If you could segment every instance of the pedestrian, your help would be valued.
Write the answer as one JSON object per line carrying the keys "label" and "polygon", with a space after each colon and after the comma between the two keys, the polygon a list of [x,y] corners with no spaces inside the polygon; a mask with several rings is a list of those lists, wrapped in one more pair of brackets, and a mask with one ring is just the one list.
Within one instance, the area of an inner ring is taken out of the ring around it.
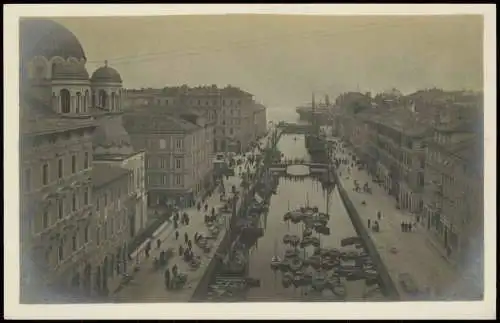
{"label": "pedestrian", "polygon": [[188,236],[187,232],[185,232],[184,237],[185,242],[187,245],[188,240]]}
{"label": "pedestrian", "polygon": [[370,228],[371,224],[371,219],[369,219],[368,218],[367,223],[368,228]]}
{"label": "pedestrian", "polygon": [[174,277],[177,276],[178,270],[178,268],[176,264],[175,263],[172,269],[172,273]]}
{"label": "pedestrian", "polygon": [[175,234],[175,240],[178,240],[179,236],[179,233],[176,229]]}
{"label": "pedestrian", "polygon": [[178,227],[178,223],[179,222],[175,221],[175,218],[173,223],[174,225],[174,229],[176,229],[177,231]]}
{"label": "pedestrian", "polygon": [[179,245],[179,250],[178,248],[179,254],[179,256],[182,256],[184,252],[183,246],[181,245]]}
{"label": "pedestrian", "polygon": [[377,218],[380,222],[381,218],[381,213],[379,210],[377,213]]}
{"label": "pedestrian", "polygon": [[158,238],[156,242],[157,244],[157,249],[159,249],[161,245],[161,240],[159,239]]}
{"label": "pedestrian", "polygon": [[190,222],[189,218],[186,218],[186,226],[190,225],[189,224],[189,220]]}
{"label": "pedestrian", "polygon": [[208,210],[208,203],[206,203],[204,207],[205,212],[209,211]]}
{"label": "pedestrian", "polygon": [[188,248],[191,249],[192,247],[192,241],[190,240],[188,240],[187,245],[188,243]]}
{"label": "pedestrian", "polygon": [[166,289],[169,289],[170,287],[170,271],[168,267],[165,271],[164,275],[165,285]]}
{"label": "pedestrian", "polygon": [[412,230],[412,223],[410,223],[412,222],[408,223],[408,231],[411,232]]}

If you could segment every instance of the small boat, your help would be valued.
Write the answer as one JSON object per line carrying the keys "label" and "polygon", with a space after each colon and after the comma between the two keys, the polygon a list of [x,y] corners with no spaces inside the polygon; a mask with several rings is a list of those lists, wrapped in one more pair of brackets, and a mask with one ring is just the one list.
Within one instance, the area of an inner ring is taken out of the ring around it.
{"label": "small boat", "polygon": [[341,240],[341,246],[343,247],[351,245],[360,244],[362,244],[362,241],[360,237],[355,236],[351,237],[345,238]]}
{"label": "small boat", "polygon": [[321,291],[326,287],[327,283],[327,282],[324,276],[317,276],[312,278],[312,288],[316,290]]}
{"label": "small boat", "polygon": [[292,283],[292,279],[287,278],[283,277],[282,280],[282,285],[285,289],[286,288],[290,287]]}
{"label": "small boat", "polygon": [[337,284],[333,286],[332,285],[331,291],[337,296],[341,297],[345,297],[347,293],[346,289],[344,284]]}
{"label": "small boat", "polygon": [[282,263],[281,259],[277,256],[273,256],[271,262],[271,268],[274,270],[278,269],[281,263]]}
{"label": "small boat", "polygon": [[299,255],[299,251],[295,249],[289,249],[287,250],[286,250],[285,254],[285,258],[293,258],[298,256]]}
{"label": "small boat", "polygon": [[318,215],[319,218],[323,218],[328,220],[330,219],[330,215],[329,214],[320,212]]}
{"label": "small boat", "polygon": [[325,226],[319,226],[314,228],[317,233],[328,236],[331,232],[330,233],[330,228],[329,228]]}
{"label": "small boat", "polygon": [[300,270],[302,268],[303,264],[303,263],[300,259],[296,258],[290,262],[290,269],[295,272]]}

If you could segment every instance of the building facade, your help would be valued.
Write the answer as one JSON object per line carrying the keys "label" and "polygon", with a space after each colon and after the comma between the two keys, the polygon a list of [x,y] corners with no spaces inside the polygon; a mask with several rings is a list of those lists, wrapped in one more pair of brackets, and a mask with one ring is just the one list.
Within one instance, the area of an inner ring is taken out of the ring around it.
{"label": "building facade", "polygon": [[92,289],[93,294],[106,296],[118,288],[122,280],[122,275],[127,272],[129,256],[128,243],[133,235],[128,208],[133,208],[135,203],[132,195],[134,191],[131,186],[133,175],[132,171],[122,167],[103,164],[93,166],[93,205],[94,223],[93,228],[94,236],[93,243],[95,250],[87,260],[94,265],[90,268]]}
{"label": "building facade", "polygon": [[134,202],[128,209],[130,239],[133,239],[146,229],[148,223],[147,202],[147,194],[145,182],[145,151],[133,147],[130,137],[123,125],[123,98],[122,79],[119,73],[105,62],[105,66],[99,67],[91,76],[92,101],[93,105],[90,110],[96,122],[97,126],[93,139],[94,154],[94,163],[100,165],[107,165],[120,167],[132,171],[131,182],[131,196]]}
{"label": "building facade", "polygon": [[163,206],[170,203],[186,207],[192,205],[197,197],[204,192],[212,182],[212,165],[211,154],[212,150],[211,139],[214,131],[205,123],[204,118],[195,113],[183,112],[179,113],[151,107],[129,111],[125,116],[125,126],[131,135],[133,146],[146,151],[146,185],[148,193],[148,203],[152,206]]}
{"label": "building facade", "polygon": [[[118,174],[119,181],[111,180],[112,185],[118,185],[120,194],[112,193],[106,197],[110,214],[116,212],[127,217],[112,231],[117,240],[111,244],[123,253],[129,240],[135,236],[134,223],[145,223],[144,153],[133,150],[121,120],[123,93],[120,74],[106,64],[94,72],[91,78],[86,69],[86,58],[84,50],[76,37],[67,29],[51,20],[26,18],[20,21],[20,72],[21,178],[21,272],[21,287],[22,301],[71,297],[87,297],[101,293],[117,286],[119,278],[116,274],[109,282],[106,278],[111,271],[102,272],[105,256],[112,251],[101,246],[100,230],[102,218],[96,208],[102,192],[108,191],[108,182],[101,182],[108,174],[101,168],[112,169],[109,174]],[[113,269],[118,267],[114,264],[121,263],[119,272],[123,272],[123,261],[112,261]],[[133,183],[137,184],[133,193],[129,193]]]}
{"label": "building facade", "polygon": [[[416,91],[408,96],[381,94],[374,98],[373,109],[363,109],[357,113],[352,112],[358,105],[350,100],[347,108],[341,109],[335,114],[334,127],[336,134],[352,145],[357,155],[365,164],[369,173],[379,180],[386,192],[394,197],[400,208],[416,215],[416,219],[429,233],[431,240],[450,261],[461,264],[462,268],[477,264],[476,268],[482,268],[483,220],[483,210],[482,131],[482,99],[481,94],[461,91],[449,92],[436,89]],[[339,103],[345,103],[347,95]]]}
{"label": "building facade", "polygon": [[204,117],[206,123],[213,124],[214,141],[213,146],[213,152],[235,152],[247,150],[251,142],[255,140],[259,133],[263,133],[267,126],[265,107],[256,103],[253,99],[253,95],[236,87],[230,86],[219,88],[215,85],[207,86],[190,87],[183,85],[179,87],[169,87],[161,89],[128,90],[126,95],[127,107],[132,108],[142,106],[162,106],[166,108],[174,108],[181,109],[188,108],[196,111]]}
{"label": "building facade", "polygon": [[20,85],[21,165],[22,173],[20,222],[21,226],[21,300],[26,301],[69,290],[78,294],[89,295],[92,287],[87,256],[92,253],[92,228],[93,224],[92,205],[92,136],[95,125],[88,111],[90,104],[90,91],[88,75],[85,69],[85,54],[76,37],[63,27],[49,20],[27,19],[20,22],[21,80]]}
{"label": "building facade", "polygon": [[433,128],[433,135],[428,141],[426,160],[426,183],[424,195],[424,207],[423,214],[424,224],[431,236],[443,250],[445,255],[450,259],[457,262],[469,262],[470,250],[483,250],[477,248],[478,244],[482,244],[483,210],[483,191],[482,154],[482,138],[481,131],[476,128],[473,115],[467,114],[466,118],[458,107],[449,107],[442,112],[439,121]]}

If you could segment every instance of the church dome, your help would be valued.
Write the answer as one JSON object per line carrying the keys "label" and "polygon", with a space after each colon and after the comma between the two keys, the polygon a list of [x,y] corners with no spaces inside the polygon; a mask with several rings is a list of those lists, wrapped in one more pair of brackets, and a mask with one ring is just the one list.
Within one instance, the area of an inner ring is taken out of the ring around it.
{"label": "church dome", "polygon": [[75,35],[65,27],[49,19],[29,18],[25,18],[20,20],[20,43],[21,63],[26,63],[36,56],[42,56],[48,59],[58,56],[66,59],[73,57],[79,60],[86,59],[85,53],[81,44]]}
{"label": "church dome", "polygon": [[57,64],[54,66],[52,78],[54,80],[89,80],[89,75],[86,69],[83,65],[69,63],[67,64]]}
{"label": "church dome", "polygon": [[103,82],[118,83],[122,83],[122,79],[120,75],[115,69],[108,66],[106,61],[105,66],[99,68],[92,74],[91,81],[94,82]]}

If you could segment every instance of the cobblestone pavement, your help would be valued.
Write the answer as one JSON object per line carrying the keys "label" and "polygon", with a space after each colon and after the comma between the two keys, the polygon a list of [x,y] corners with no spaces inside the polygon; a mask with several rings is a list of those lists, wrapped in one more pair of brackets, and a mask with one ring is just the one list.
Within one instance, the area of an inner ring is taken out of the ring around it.
{"label": "cobblestone pavement", "polygon": [[[368,231],[383,261],[388,269],[389,273],[400,293],[402,301],[412,299],[403,289],[399,281],[399,275],[403,273],[409,273],[421,291],[427,291],[431,293],[425,299],[450,300],[480,299],[480,293],[474,283],[466,277],[461,276],[449,263],[444,260],[438,252],[427,243],[427,237],[423,227],[419,227],[412,232],[401,232],[401,221],[415,222],[410,214],[397,209],[395,199],[388,195],[382,188],[375,184],[365,170],[358,171],[355,167],[348,175],[347,165],[343,165],[338,169],[342,173],[341,183],[366,226],[368,219],[377,220],[377,210],[383,214],[380,222],[380,232]],[[363,193],[354,191],[354,180],[355,178],[361,187],[367,181],[372,189],[372,194]],[[336,152],[335,157],[340,158],[347,157],[347,148],[344,154]],[[366,201],[366,205],[362,205],[362,201]]]}

